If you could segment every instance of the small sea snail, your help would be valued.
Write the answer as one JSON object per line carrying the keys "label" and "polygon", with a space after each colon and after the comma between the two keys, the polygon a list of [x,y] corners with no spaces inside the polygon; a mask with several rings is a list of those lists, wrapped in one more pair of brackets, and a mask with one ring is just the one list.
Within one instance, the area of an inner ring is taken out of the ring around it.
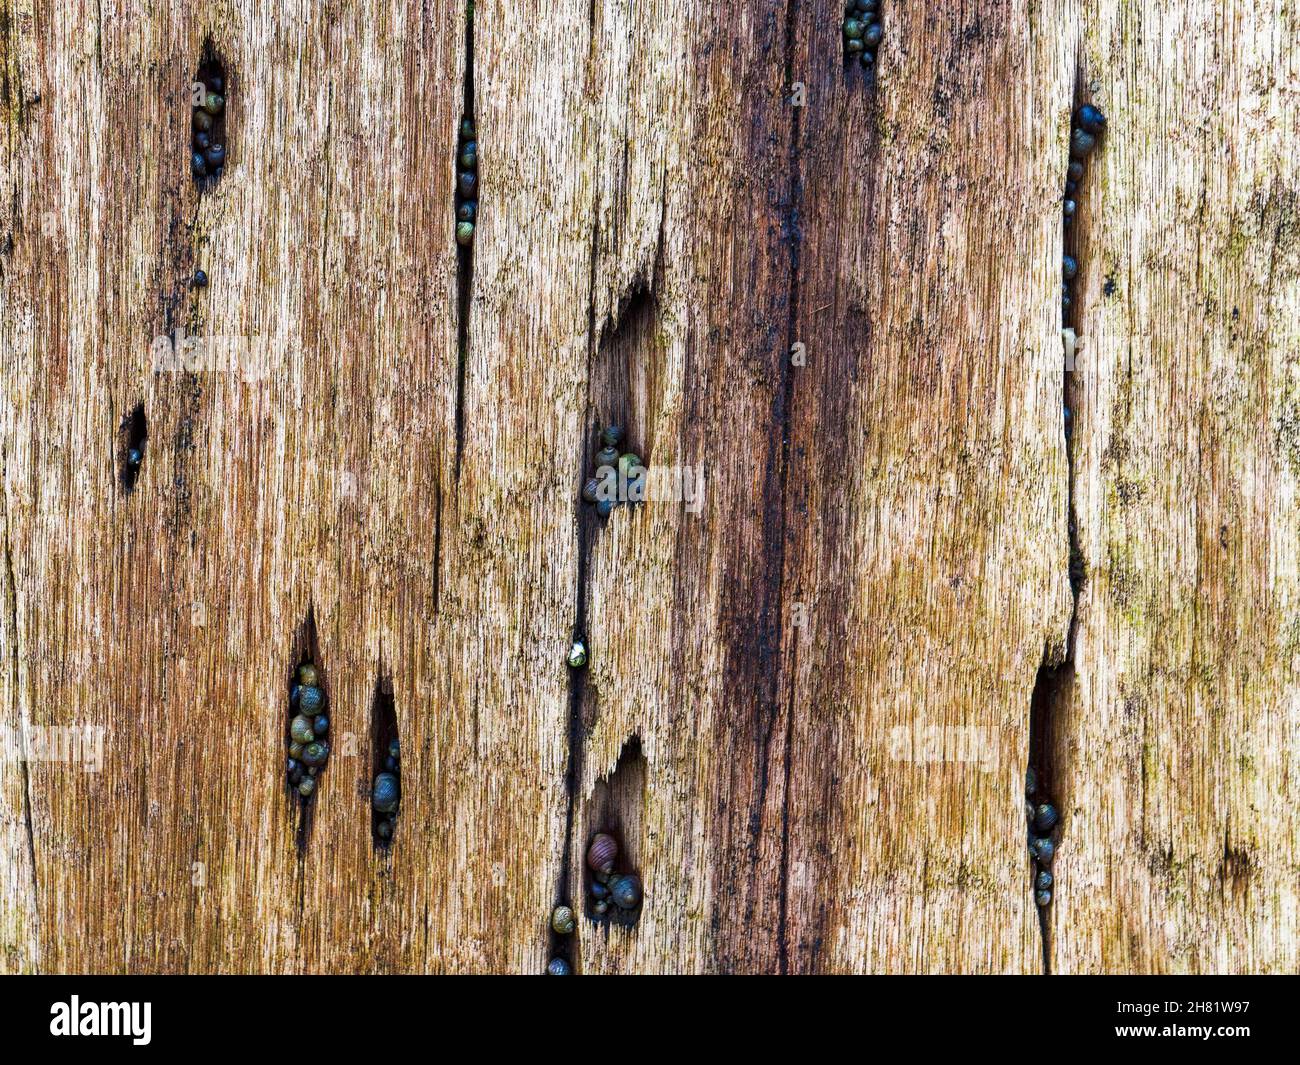
{"label": "small sea snail", "polygon": [[1055,827],[1059,820],[1058,810],[1050,803],[1039,804],[1035,811],[1034,826],[1041,832],[1049,832]]}
{"label": "small sea snail", "polygon": [[1085,171],[1084,163],[1078,160],[1074,160],[1069,163],[1067,171],[1067,180],[1077,183],[1082,179]]}
{"label": "small sea snail", "polygon": [[570,668],[576,669],[580,669],[586,666],[588,661],[588,654],[585,642],[581,639],[575,639],[567,655],[567,662]]}
{"label": "small sea snail", "polygon": [[599,881],[593,881],[590,887],[590,893],[593,898],[599,901],[607,898],[609,894],[609,890],[604,884]]}
{"label": "small sea snail", "polygon": [[463,117],[460,128],[460,136],[463,142],[475,139],[475,125],[472,119]]}
{"label": "small sea snail", "polygon": [[595,478],[591,478],[584,484],[581,495],[584,501],[588,503],[594,503],[598,501],[598,490],[601,482]]}
{"label": "small sea snail", "polygon": [[301,766],[295,757],[289,756],[286,761],[286,771],[288,775],[292,775],[297,771],[301,771]]}
{"label": "small sea snail", "polygon": [[1078,271],[1078,265],[1076,260],[1068,254],[1063,256],[1062,261],[1062,275],[1066,280],[1070,280],[1074,279]]}
{"label": "small sea snail", "polygon": [[474,222],[476,217],[476,201],[469,200],[460,204],[457,210],[457,219],[461,222]]}
{"label": "small sea snail", "polygon": [[596,453],[595,460],[597,468],[606,467],[613,467],[619,462],[619,454],[617,450],[614,446],[605,446]]}
{"label": "small sea snail", "polygon": [[203,131],[197,131],[193,137],[193,146],[198,152],[202,152],[208,147],[211,142],[210,134]]}
{"label": "small sea snail", "polygon": [[311,663],[307,663],[300,666],[297,672],[298,683],[303,686],[315,687],[319,686],[319,674],[317,668]]}
{"label": "small sea snail", "polygon": [[597,901],[593,905],[593,912],[601,917],[608,912],[609,904],[607,900],[602,899]]}
{"label": "small sea snail", "polygon": [[312,728],[314,733],[318,736],[325,735],[329,729],[329,721],[328,716],[324,714],[320,714],[315,717],[312,722]]}
{"label": "small sea snail", "polygon": [[192,154],[192,171],[195,177],[200,177],[205,176],[207,172],[206,163],[203,155],[197,152]]}
{"label": "small sea snail", "polygon": [[600,435],[601,442],[604,447],[614,449],[621,443],[624,437],[624,431],[619,425],[610,425],[602,429]]}
{"label": "small sea snail", "polygon": [[614,507],[614,501],[610,499],[602,499],[597,502],[596,507],[597,514],[603,518],[609,517]]}
{"label": "small sea snail", "polygon": [[852,18],[848,18],[843,24],[843,32],[845,37],[850,40],[861,39],[863,35],[865,28],[862,22]]}
{"label": "small sea snail", "polygon": [[473,223],[465,221],[457,222],[456,233],[457,242],[461,247],[466,247],[473,243],[475,228]]}
{"label": "small sea snail", "polygon": [[1067,198],[1063,202],[1063,213],[1067,218],[1075,214],[1077,206],[1075,200]]}
{"label": "small sea snail", "polygon": [[1078,126],[1088,133],[1094,135],[1102,134],[1106,125],[1106,117],[1098,108],[1090,104],[1085,104],[1078,109],[1075,119]]}
{"label": "small sea snail", "polygon": [[458,178],[458,189],[461,196],[465,199],[473,199],[477,191],[477,180],[476,175],[472,172],[461,172]]}
{"label": "small sea snail", "polygon": [[1070,145],[1070,156],[1076,160],[1086,158],[1096,146],[1096,137],[1080,128],[1075,128],[1072,134]]}
{"label": "small sea snail", "polygon": [[312,719],[300,714],[294,717],[291,722],[290,731],[291,740],[295,743],[305,745],[310,744],[316,739]]}
{"label": "small sea snail", "polygon": [[193,129],[197,131],[208,132],[212,131],[213,121],[212,116],[204,110],[198,109],[193,112],[192,121]]}
{"label": "small sea snail", "polygon": [[561,905],[554,909],[551,919],[551,927],[557,933],[563,935],[571,934],[576,926],[575,916],[573,911],[570,907]]}
{"label": "small sea snail", "polygon": [[208,91],[218,93],[222,92],[224,85],[224,79],[220,74],[210,73],[205,77],[200,79]]}
{"label": "small sea snail", "polygon": [[1035,900],[1038,907],[1042,908],[1050,905],[1052,898],[1051,892],[1047,890],[1037,891],[1035,896]]}
{"label": "small sea snail", "polygon": [[1052,873],[1046,870],[1042,870],[1037,873],[1035,880],[1035,888],[1040,891],[1051,890],[1054,880]]}
{"label": "small sea snail", "polygon": [[225,151],[224,146],[219,143],[211,143],[205,151],[204,156],[207,165],[214,170],[222,166],[225,160]]}
{"label": "small sea snail", "polygon": [[396,776],[389,773],[380,773],[375,778],[372,791],[372,806],[377,813],[391,813],[396,810],[400,796],[400,786]]}
{"label": "small sea snail", "polygon": [[568,962],[562,958],[557,957],[551,959],[547,966],[546,975],[565,976],[571,975],[572,970]]}
{"label": "small sea snail", "polygon": [[309,798],[314,792],[316,786],[316,782],[315,778],[309,776],[300,780],[297,786],[298,793],[304,798]]}
{"label": "small sea snail", "polygon": [[618,845],[612,836],[604,833],[597,833],[593,838],[589,846],[586,857],[588,866],[596,873],[612,873],[618,853]]}
{"label": "small sea snail", "polygon": [[209,92],[205,97],[203,104],[203,110],[210,115],[215,116],[221,113],[224,108],[224,99],[219,93],[213,92]]}
{"label": "small sea snail", "polygon": [[1051,866],[1054,856],[1054,845],[1050,839],[1046,838],[1033,838],[1031,845],[1031,849],[1037,859],[1043,866]]}
{"label": "small sea snail", "polygon": [[291,758],[300,759],[305,745],[302,743],[294,742],[290,744],[288,751]]}
{"label": "small sea snail", "polygon": [[640,458],[636,454],[628,452],[622,455],[618,460],[618,469],[621,476],[628,477],[632,476],[634,471],[643,468],[643,464]]}
{"label": "small sea snail", "polygon": [[1025,782],[1025,793],[1026,797],[1031,797],[1037,790],[1037,778],[1035,770],[1031,767],[1026,769]]}
{"label": "small sea snail", "polygon": [[862,54],[864,50],[864,45],[860,36],[853,38],[848,38],[845,42],[845,50],[848,55],[853,56]]}
{"label": "small sea snail", "polygon": [[862,37],[864,45],[867,49],[873,49],[879,45],[883,37],[883,28],[881,24],[877,22],[866,27]]}
{"label": "small sea snail", "polygon": [[205,271],[200,269],[195,272],[192,279],[192,283],[194,287],[199,288],[207,287],[209,280]]}
{"label": "small sea snail", "polygon": [[141,465],[143,458],[142,451],[138,448],[132,448],[127,451],[126,460],[129,466],[133,467],[137,467]]}
{"label": "small sea snail", "polygon": [[318,742],[306,744],[302,753],[302,760],[308,767],[320,767],[328,760],[329,749],[328,745]]}
{"label": "small sea snail", "polygon": [[302,685],[299,694],[298,705],[302,714],[313,716],[323,708],[324,702],[324,694],[320,688],[308,685]]}
{"label": "small sea snail", "polygon": [[463,171],[471,171],[475,170],[477,165],[476,142],[470,141],[463,148],[459,160],[460,166]]}
{"label": "small sea snail", "polygon": [[634,874],[618,878],[611,886],[611,896],[616,905],[625,910],[634,910],[641,904],[642,896],[642,891],[639,879]]}
{"label": "small sea snail", "polygon": [[376,827],[376,833],[381,839],[386,840],[391,838],[393,830],[393,822],[386,820],[380,820]]}

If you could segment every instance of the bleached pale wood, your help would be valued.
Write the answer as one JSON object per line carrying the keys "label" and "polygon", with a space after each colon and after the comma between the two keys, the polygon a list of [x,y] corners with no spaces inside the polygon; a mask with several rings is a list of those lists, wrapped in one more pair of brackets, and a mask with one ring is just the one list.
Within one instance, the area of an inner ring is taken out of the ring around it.
{"label": "bleached pale wood", "polygon": [[[1294,16],[1279,5],[890,4],[875,96],[840,61],[839,3],[556,2],[529,15],[493,1],[475,4],[475,94],[482,186],[461,394],[451,184],[464,80],[465,6],[367,2],[7,9],[0,248],[5,571],[0,576],[0,693],[5,724],[101,724],[110,731],[103,773],[50,764],[0,767],[0,964],[10,971],[540,971],[551,949],[546,920],[565,880],[576,901],[588,833],[615,820],[648,890],[639,925],[602,931],[584,920],[571,950],[580,971],[1029,971],[1042,968],[1020,798],[1036,669],[1066,645],[1068,464],[1060,412],[1059,197],[1077,75],[1113,119],[1083,200],[1085,355],[1075,441],[1085,560],[1077,681],[1052,730],[1066,824],[1052,924],[1054,967],[1067,971],[1295,968],[1293,362],[1298,294],[1292,166],[1297,110]],[[304,856],[281,781],[283,700],[295,635],[313,610],[338,738]],[[705,508],[650,504],[596,527],[574,502],[601,423],[613,417],[653,466],[706,466]],[[232,159],[219,189],[200,200],[185,171],[189,80],[210,34],[231,72]],[[390,859],[372,852],[367,808],[369,704],[379,676],[391,677],[405,755],[403,813]],[[174,319],[215,336],[278,338],[268,377],[153,374],[148,345]],[[142,401],[150,437],[140,486],[124,498],[112,468],[119,418]],[[582,593],[592,655],[574,729],[567,650]],[[963,756],[930,757],[918,747],[933,728],[966,729]],[[183,287],[197,265],[213,278],[202,294]],[[644,758],[615,769],[634,736]]]}

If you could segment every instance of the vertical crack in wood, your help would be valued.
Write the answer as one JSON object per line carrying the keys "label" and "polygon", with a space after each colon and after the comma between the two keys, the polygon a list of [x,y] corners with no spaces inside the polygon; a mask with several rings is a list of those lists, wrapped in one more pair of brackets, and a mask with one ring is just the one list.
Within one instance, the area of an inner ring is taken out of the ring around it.
{"label": "vertical crack in wood", "polygon": [[6,447],[0,469],[3,482],[0,486],[0,499],[3,499],[5,576],[8,601],[8,622],[10,630],[11,661],[14,689],[14,710],[21,749],[18,753],[22,786],[23,817],[30,871],[32,896],[31,911],[35,925],[36,948],[31,959],[37,973],[40,969],[39,893],[32,812],[30,773],[27,759],[28,743],[26,720],[22,710],[19,694],[19,671],[22,657],[20,652],[16,584],[13,562],[11,519],[7,488],[8,455]]}
{"label": "vertical crack in wood", "polygon": [[[776,544],[777,604],[773,642],[776,654],[763,656],[771,663],[766,697],[771,723],[764,736],[763,783],[756,794],[759,816],[766,793],[767,753],[780,712],[778,704],[782,669],[781,654],[784,643],[786,521],[794,376],[789,355],[798,339],[802,237],[802,138],[801,107],[791,106],[789,156],[789,185],[784,234],[789,245],[788,309],[786,342],[781,361],[784,375],[776,421],[780,430],[779,515]],[[778,969],[782,975],[789,972],[788,930],[790,833],[789,808],[794,699],[792,694],[787,710],[783,757],[783,806],[777,934]],[[786,9],[784,64],[784,85],[788,100],[793,95],[795,54],[800,6],[799,0],[791,0]],[[791,684],[795,672],[791,662]]]}
{"label": "vertical crack in wood", "polygon": [[[401,764],[399,755],[395,760],[395,767],[391,769],[387,766],[390,745],[396,741],[400,750],[400,737],[391,674],[385,672],[381,656],[370,707],[369,736],[372,766],[371,786],[380,773],[389,772],[398,778],[400,798]],[[387,858],[396,838],[398,811],[389,816],[382,815],[369,802],[373,849]],[[379,828],[381,822],[390,822],[390,834],[386,838],[380,835]]]}
{"label": "vertical crack in wood", "polygon": [[[473,245],[464,246],[457,244],[457,369],[455,411],[455,474],[458,482],[461,468],[464,443],[464,408],[465,378],[469,352],[469,320],[473,273]],[[474,120],[474,0],[467,0],[465,21],[462,119]],[[458,129],[456,135],[457,152],[459,150],[460,138]],[[482,201],[481,183],[478,189],[478,203]],[[474,227],[478,228],[479,219],[476,211]]]}
{"label": "vertical crack in wood", "polygon": [[[1078,391],[1075,380],[1076,366],[1071,360],[1074,353],[1066,350],[1063,358],[1061,404],[1067,480],[1066,509],[1068,540],[1068,577],[1071,593],[1071,606],[1064,646],[1046,645],[1032,692],[1027,767],[1037,782],[1034,791],[1041,796],[1058,795],[1060,769],[1055,758],[1054,726],[1068,710],[1075,677],[1075,650],[1080,596],[1087,577],[1079,541],[1076,490],[1075,410]],[[1051,975],[1052,929],[1048,919],[1048,906],[1036,907],[1041,940],[1043,974]],[[1062,224],[1062,254],[1078,256],[1080,223],[1077,217],[1073,224]],[[1062,310],[1062,328],[1067,328],[1079,320],[1079,286],[1072,290],[1070,308]],[[1083,101],[1082,62],[1077,60],[1071,112],[1072,116]],[[1054,842],[1060,838],[1061,827],[1059,823],[1050,834]],[[1052,887],[1053,903],[1060,885],[1054,881]],[[1037,871],[1037,864],[1031,860],[1031,868]]]}

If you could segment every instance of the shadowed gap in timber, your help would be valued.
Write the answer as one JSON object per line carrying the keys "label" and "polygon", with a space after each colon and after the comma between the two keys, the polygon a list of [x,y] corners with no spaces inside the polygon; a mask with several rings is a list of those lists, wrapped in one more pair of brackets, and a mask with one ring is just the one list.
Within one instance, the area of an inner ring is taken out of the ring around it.
{"label": "shadowed gap in timber", "polygon": [[[464,396],[466,367],[469,355],[469,320],[473,275],[473,244],[463,245],[457,244],[457,288],[458,292],[457,331],[457,373],[455,427],[455,470],[458,479],[460,472],[464,441]],[[476,138],[479,132],[474,116],[474,2],[470,0],[466,6],[464,49],[464,73],[462,118],[474,123]],[[477,233],[482,200],[481,175],[478,184],[474,224]],[[457,137],[457,152],[459,156],[460,139],[458,126]]]}
{"label": "shadowed gap in timber", "polygon": [[[298,684],[298,670],[302,665],[312,664],[317,668],[319,686],[325,697],[321,712],[328,715],[331,710],[327,677],[320,658],[318,634],[312,605],[303,623],[295,631],[292,641],[286,695],[287,713],[284,718],[284,735],[286,754],[293,741],[289,727],[299,712],[293,698],[294,689]],[[314,804],[319,801],[320,783],[328,763],[320,767],[315,777],[317,784],[310,798],[304,799],[286,777],[286,787],[292,809],[298,810],[297,847],[300,855],[305,854],[310,837]]]}
{"label": "shadowed gap in timber", "polygon": [[[191,98],[191,158],[198,156],[204,165],[201,171],[197,160],[191,163],[191,175],[201,193],[210,192],[220,180],[230,157],[230,124],[227,120],[228,107],[224,103],[214,114],[205,106],[207,95],[214,94],[228,101],[230,87],[225,67],[211,39],[207,38],[204,43],[202,57],[194,78],[194,84],[203,86],[202,99]],[[218,150],[223,154],[217,159],[213,153]]]}
{"label": "shadowed gap in timber", "polygon": [[585,808],[583,842],[583,897],[580,912],[591,921],[630,928],[637,926],[645,905],[627,911],[610,902],[604,915],[595,912],[592,888],[597,876],[585,861],[586,851],[593,837],[600,832],[610,836],[619,844],[614,873],[621,876],[634,875],[640,880],[639,859],[645,819],[645,798],[648,782],[648,765],[643,753],[640,736],[635,734],[625,741],[614,770],[596,783]]}
{"label": "shadowed gap in timber", "polygon": [[124,492],[129,495],[135,488],[143,461],[148,434],[148,421],[143,404],[138,404],[122,420],[118,429],[116,453],[119,480]]}
{"label": "shadowed gap in timber", "polygon": [[[369,735],[372,758],[372,782],[382,773],[389,773],[397,777],[400,796],[401,767],[400,739],[391,676],[383,673],[382,666],[377,676],[370,709]],[[370,804],[370,810],[373,847],[386,853],[395,841],[398,811],[383,816]],[[386,821],[391,827],[389,836],[381,835],[380,825]],[[390,753],[390,746],[395,743],[399,746],[396,758]]]}

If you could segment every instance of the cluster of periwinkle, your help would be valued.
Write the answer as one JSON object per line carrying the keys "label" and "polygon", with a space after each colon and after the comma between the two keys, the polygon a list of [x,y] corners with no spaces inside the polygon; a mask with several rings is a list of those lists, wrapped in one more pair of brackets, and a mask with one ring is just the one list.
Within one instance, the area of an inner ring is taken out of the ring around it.
{"label": "cluster of periwinkle", "polygon": [[[572,908],[566,905],[558,905],[552,912],[550,924],[553,931],[558,935],[565,936],[572,934],[576,927],[576,916]],[[551,958],[546,969],[547,975],[571,975],[572,969],[568,959],[558,955]]]}
{"label": "cluster of periwinkle", "polygon": [[613,837],[604,833],[596,833],[587,849],[586,862],[592,874],[589,889],[593,914],[603,916],[609,912],[611,905],[626,913],[636,912],[642,901],[642,888],[639,878],[634,874],[617,873],[615,869],[619,848]]}
{"label": "cluster of periwinkle", "polygon": [[624,438],[624,430],[616,425],[609,425],[600,432],[601,447],[595,455],[596,474],[584,483],[581,494],[584,501],[594,506],[600,517],[608,517],[616,505],[623,502],[639,502],[644,499],[646,470],[639,456],[631,452],[620,453],[619,448]]}
{"label": "cluster of periwinkle", "polygon": [[226,156],[225,147],[220,141],[221,117],[225,107],[224,80],[219,72],[209,68],[200,72],[199,79],[195,84],[192,119],[192,172],[195,179],[200,181],[209,177],[216,179],[221,176]]}
{"label": "cluster of periwinkle", "polygon": [[[1093,105],[1084,104],[1075,113],[1070,143],[1070,156],[1063,200],[1063,224],[1068,244],[1068,231],[1077,210],[1076,194],[1085,171],[1085,162],[1097,145],[1097,139],[1105,131],[1106,119],[1103,113]],[[1070,321],[1072,301],[1073,282],[1078,272],[1078,261],[1070,254],[1064,252],[1062,263],[1062,317],[1065,324]]]}
{"label": "cluster of periwinkle", "polygon": [[874,72],[876,61],[876,53],[883,36],[883,30],[879,14],[879,0],[847,0],[842,28],[845,53],[848,59],[858,59],[866,72]]}
{"label": "cluster of periwinkle", "polygon": [[469,247],[473,242],[476,224],[478,187],[477,168],[477,148],[474,121],[467,117],[461,121],[458,150],[457,175],[456,240],[461,247]]}
{"label": "cluster of periwinkle", "polygon": [[1028,828],[1027,837],[1028,849],[1035,862],[1035,901],[1040,908],[1050,905],[1053,895],[1053,875],[1050,870],[1054,857],[1055,850],[1054,833],[1059,823],[1059,814],[1056,807],[1041,794],[1035,770],[1031,767],[1026,771],[1025,808]]}
{"label": "cluster of periwinkle", "polygon": [[125,461],[128,475],[134,477],[138,472],[143,460],[143,451],[137,444],[128,448],[125,455]]}
{"label": "cluster of periwinkle", "polygon": [[389,744],[382,771],[375,776],[372,787],[371,799],[374,833],[379,840],[386,843],[393,838],[400,799],[400,742],[394,738]]}
{"label": "cluster of periwinkle", "polygon": [[290,696],[291,720],[287,767],[288,781],[306,803],[315,793],[318,775],[325,765],[330,752],[330,745],[326,738],[330,725],[326,710],[326,696],[319,683],[319,671],[310,661],[300,666]]}

